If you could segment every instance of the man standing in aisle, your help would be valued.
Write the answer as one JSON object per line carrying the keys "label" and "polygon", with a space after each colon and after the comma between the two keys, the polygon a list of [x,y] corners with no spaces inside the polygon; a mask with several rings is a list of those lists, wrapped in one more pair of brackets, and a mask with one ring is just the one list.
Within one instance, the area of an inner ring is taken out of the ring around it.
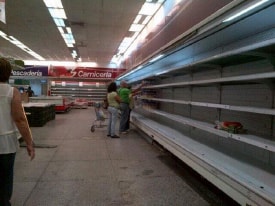
{"label": "man standing in aisle", "polygon": [[120,89],[118,91],[119,96],[121,100],[120,106],[121,114],[120,121],[119,132],[123,134],[127,134],[129,128],[127,128],[127,123],[129,115],[129,103],[130,101],[129,96],[131,92],[131,90],[129,89],[126,81],[121,81],[120,85]]}
{"label": "man standing in aisle", "polygon": [[130,96],[131,94],[134,95],[140,90],[144,83],[143,81],[142,83],[139,87],[132,91],[129,87],[126,81],[121,81],[120,85],[120,89],[118,91],[119,96],[122,102],[120,104],[121,115],[120,119],[120,123],[119,132],[123,134],[127,134],[130,128],[129,127],[129,121],[130,109],[129,105],[130,101]]}

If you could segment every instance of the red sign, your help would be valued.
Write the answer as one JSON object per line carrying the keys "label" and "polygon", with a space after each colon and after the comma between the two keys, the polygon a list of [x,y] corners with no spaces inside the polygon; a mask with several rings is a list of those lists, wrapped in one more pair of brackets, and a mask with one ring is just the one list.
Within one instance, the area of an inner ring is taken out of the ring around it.
{"label": "red sign", "polygon": [[119,75],[125,71],[125,69],[121,69],[101,68],[91,68],[77,67],[73,69],[69,69],[64,67],[57,66],[55,67],[51,67],[49,70],[49,76],[58,77],[67,77],[78,78],[97,79],[111,79],[115,78]]}

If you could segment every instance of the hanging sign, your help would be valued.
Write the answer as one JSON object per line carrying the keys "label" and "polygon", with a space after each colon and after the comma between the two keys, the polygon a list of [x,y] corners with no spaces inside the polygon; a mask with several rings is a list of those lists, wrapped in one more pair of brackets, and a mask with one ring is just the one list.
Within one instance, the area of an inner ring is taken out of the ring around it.
{"label": "hanging sign", "polygon": [[49,76],[58,77],[64,77],[92,79],[112,79],[117,77],[117,76],[125,71],[125,69],[117,69],[101,68],[97,68],[77,67],[73,69],[68,69],[64,67],[58,66],[54,66],[49,69]]}
{"label": "hanging sign", "polygon": [[3,21],[1,22],[6,23],[6,19],[5,8],[5,0],[0,0],[0,21]]}
{"label": "hanging sign", "polygon": [[23,69],[19,70],[12,70],[11,76],[16,77],[14,76],[29,77],[43,77],[48,76],[48,67],[30,67],[32,68],[28,68],[21,70]]}

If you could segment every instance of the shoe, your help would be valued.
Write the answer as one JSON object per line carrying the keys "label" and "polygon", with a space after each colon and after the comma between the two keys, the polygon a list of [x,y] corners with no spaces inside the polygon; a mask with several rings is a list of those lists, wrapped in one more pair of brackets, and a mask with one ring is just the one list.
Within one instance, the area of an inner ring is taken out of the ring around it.
{"label": "shoe", "polygon": [[108,134],[107,133],[107,137],[110,137],[112,135]]}
{"label": "shoe", "polygon": [[119,136],[115,135],[109,137],[113,138],[121,138]]}
{"label": "shoe", "polygon": [[128,133],[127,129],[126,131],[121,132],[121,134],[128,134]]}

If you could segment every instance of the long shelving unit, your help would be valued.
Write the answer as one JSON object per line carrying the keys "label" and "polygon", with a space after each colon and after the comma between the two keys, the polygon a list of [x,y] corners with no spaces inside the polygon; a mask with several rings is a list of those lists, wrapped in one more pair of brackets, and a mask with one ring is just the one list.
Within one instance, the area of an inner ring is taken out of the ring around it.
{"label": "long shelving unit", "polygon": [[274,205],[275,200],[274,181],[274,174],[255,166],[244,163],[241,159],[239,160],[214,149],[195,140],[171,128],[143,116],[137,113],[133,112],[132,117],[132,123],[141,129],[154,140],[158,142],[209,181],[217,186],[227,194],[235,199],[242,205],[254,205],[269,206]]}
{"label": "long shelving unit", "polygon": [[[274,13],[275,6],[273,3],[270,7],[230,25],[216,29],[203,35],[192,38],[182,45],[175,48],[162,58],[154,63],[149,64],[124,78],[133,84],[142,80],[150,83],[142,88],[142,92],[137,98],[138,105],[134,110],[131,117],[132,123],[145,132],[152,140],[156,141],[216,186],[242,205],[256,206],[268,206],[275,205],[275,90],[275,31],[274,27],[264,21],[260,24],[255,25],[253,29],[243,25],[249,25],[260,18]],[[215,121],[222,122],[240,122],[244,127],[246,133],[233,133],[215,128]]]}
{"label": "long shelving unit", "polygon": [[62,81],[51,86],[51,96],[61,96],[68,97],[73,99],[77,99],[82,98],[80,99],[85,99],[92,102],[101,101],[103,101],[106,96],[106,92],[107,92],[105,83],[97,83],[99,84],[93,83],[84,83],[80,85],[79,86],[79,82],[72,82],[65,84],[62,85]]}

